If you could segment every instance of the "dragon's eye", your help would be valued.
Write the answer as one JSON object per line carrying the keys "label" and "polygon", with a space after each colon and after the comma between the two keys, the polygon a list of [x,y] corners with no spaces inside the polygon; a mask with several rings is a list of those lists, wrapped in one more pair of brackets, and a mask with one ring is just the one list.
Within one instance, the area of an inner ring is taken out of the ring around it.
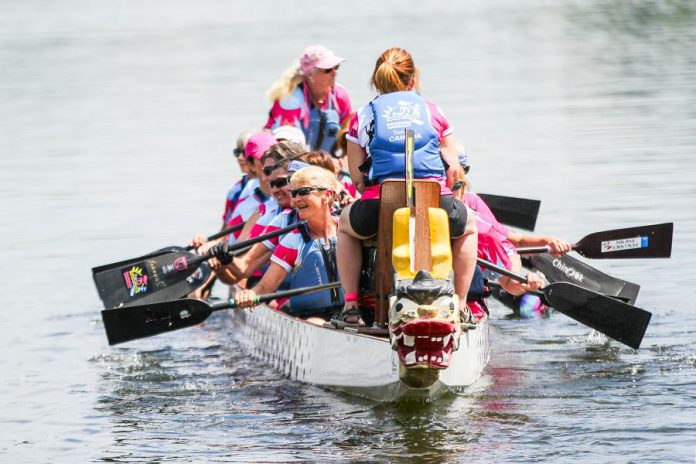
{"label": "dragon's eye", "polygon": [[433,306],[446,307],[451,308],[453,311],[453,301],[452,297],[448,296],[442,296],[438,298],[432,303]]}
{"label": "dragon's eye", "polygon": [[394,307],[396,313],[406,312],[413,311],[417,311],[418,307],[418,304],[406,298],[402,298],[397,301]]}

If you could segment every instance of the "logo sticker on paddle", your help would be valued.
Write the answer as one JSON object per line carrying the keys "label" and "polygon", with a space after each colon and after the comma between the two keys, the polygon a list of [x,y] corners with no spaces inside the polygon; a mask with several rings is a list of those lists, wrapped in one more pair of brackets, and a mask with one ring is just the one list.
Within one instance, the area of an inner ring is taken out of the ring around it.
{"label": "logo sticker on paddle", "polygon": [[601,253],[608,253],[634,249],[647,248],[648,246],[648,236],[640,236],[631,238],[606,241],[601,242]]}
{"label": "logo sticker on paddle", "polygon": [[129,292],[131,298],[138,296],[148,291],[149,278],[147,272],[141,267],[136,265],[125,269],[122,271],[126,286]]}
{"label": "logo sticker on paddle", "polygon": [[188,263],[185,257],[181,256],[176,259],[173,263],[163,266],[162,267],[162,273],[167,274],[176,271],[180,271],[188,269]]}

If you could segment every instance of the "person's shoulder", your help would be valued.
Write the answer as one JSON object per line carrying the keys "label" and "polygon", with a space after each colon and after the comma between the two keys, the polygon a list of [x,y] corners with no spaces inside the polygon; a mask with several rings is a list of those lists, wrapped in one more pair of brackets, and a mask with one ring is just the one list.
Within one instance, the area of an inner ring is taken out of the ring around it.
{"label": "person's shoulder", "polygon": [[303,92],[302,87],[298,86],[292,93],[283,98],[275,103],[282,109],[287,110],[296,110],[301,108],[304,102],[305,97]]}
{"label": "person's shoulder", "polygon": [[297,228],[282,236],[279,242],[282,245],[287,248],[299,248],[302,242],[302,238],[300,233]]}
{"label": "person's shoulder", "polygon": [[348,99],[349,99],[349,94],[347,89],[344,85],[337,83],[335,84],[334,85],[334,91],[337,97],[344,97]]}
{"label": "person's shoulder", "polygon": [[445,118],[445,115],[443,111],[440,107],[440,106],[431,100],[424,98],[424,100],[428,108],[428,109],[434,117],[438,117]]}

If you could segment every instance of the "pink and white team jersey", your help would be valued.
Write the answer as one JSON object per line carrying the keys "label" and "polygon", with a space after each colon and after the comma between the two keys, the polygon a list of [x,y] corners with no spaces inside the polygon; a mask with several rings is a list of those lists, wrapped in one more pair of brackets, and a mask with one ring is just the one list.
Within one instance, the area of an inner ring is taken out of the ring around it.
{"label": "pink and white team jersey", "polygon": [[[264,127],[271,130],[284,125],[288,125],[298,127],[304,131],[309,125],[310,108],[309,101],[309,95],[301,84],[288,96],[279,101],[274,102],[270,111],[268,119]],[[322,109],[325,110],[331,104],[338,113],[341,123],[350,116],[351,110],[351,105],[346,87],[336,83]]]}
{"label": "pink and white team jersey", "polygon": [[513,265],[509,257],[517,251],[507,237],[509,230],[506,226],[498,222],[491,210],[479,196],[470,192],[466,192],[464,196],[464,204],[473,210],[475,214],[475,218],[478,231],[478,257],[510,270]]}
{"label": "pink and white team jersey", "polygon": [[290,273],[297,263],[297,259],[302,250],[302,247],[305,246],[305,242],[299,230],[295,229],[282,237],[275,249],[271,257],[271,261],[277,264]]}
{"label": "pink and white team jersey", "polygon": [[238,202],[242,192],[245,186],[248,182],[248,178],[244,176],[238,181],[228,190],[226,198],[225,209],[222,218],[224,224],[228,224],[231,218],[235,208]]}
{"label": "pink and white team jersey", "polygon": [[[247,184],[242,193],[230,220],[227,226],[233,226],[247,221],[252,215],[258,211],[260,215],[278,208],[278,203],[274,198],[263,193],[260,189],[258,179],[252,179]],[[241,234],[241,230],[234,232],[229,238],[229,243],[235,243],[237,239]]]}
{"label": "pink and white team jersey", "polygon": [[350,194],[352,198],[357,198],[357,191],[353,183],[349,173],[342,171],[338,175],[338,179],[346,191]]}
{"label": "pink and white team jersey", "polygon": [[[284,228],[297,221],[297,215],[293,208],[286,208],[272,219],[266,227],[263,233],[269,233]],[[262,242],[265,247],[274,252],[278,245],[281,237],[273,237]]]}
{"label": "pink and white team jersey", "polygon": [[274,220],[285,211],[291,212],[292,208],[286,208],[281,210],[277,202],[275,202],[275,206],[269,209],[267,208],[266,214],[260,216],[250,231],[249,238],[254,238],[274,231],[281,228],[274,225]]}
{"label": "pink and white team jersey", "polygon": [[[370,105],[368,104],[358,109],[352,116],[346,138],[347,140],[356,144],[363,148],[370,155],[369,148],[370,136],[369,138],[368,131],[374,119],[374,114]],[[441,109],[434,103],[426,99],[426,110],[429,121],[438,134],[438,141],[441,143],[443,138],[454,133]],[[379,199],[379,195],[380,185],[366,187],[361,198],[365,200],[374,199]],[[448,188],[444,187],[445,179],[439,179],[444,189],[441,190],[441,194],[449,194],[452,192]]]}
{"label": "pink and white team jersey", "polygon": [[[300,231],[296,229],[282,236],[271,257],[271,261],[277,264],[290,273],[295,266],[300,266],[302,262],[298,262],[298,258],[304,250],[304,246],[313,246],[314,241],[305,242]],[[338,227],[338,218],[334,218],[335,222]],[[334,236],[331,240],[335,240]]]}

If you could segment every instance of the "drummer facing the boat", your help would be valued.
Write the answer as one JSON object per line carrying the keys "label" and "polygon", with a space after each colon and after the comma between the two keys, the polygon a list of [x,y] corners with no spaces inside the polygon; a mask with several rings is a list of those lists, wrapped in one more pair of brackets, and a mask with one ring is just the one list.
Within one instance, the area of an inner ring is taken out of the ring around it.
{"label": "drummer facing the boat", "polygon": [[306,48],[300,57],[299,63],[294,65],[268,90],[267,95],[273,103],[265,129],[273,130],[284,125],[296,126],[303,131],[310,150],[323,150],[329,153],[335,153],[337,137],[342,124],[349,119],[351,112],[351,102],[346,88],[335,82],[340,65],[345,59],[337,56],[329,49],[321,45],[314,45]]}

